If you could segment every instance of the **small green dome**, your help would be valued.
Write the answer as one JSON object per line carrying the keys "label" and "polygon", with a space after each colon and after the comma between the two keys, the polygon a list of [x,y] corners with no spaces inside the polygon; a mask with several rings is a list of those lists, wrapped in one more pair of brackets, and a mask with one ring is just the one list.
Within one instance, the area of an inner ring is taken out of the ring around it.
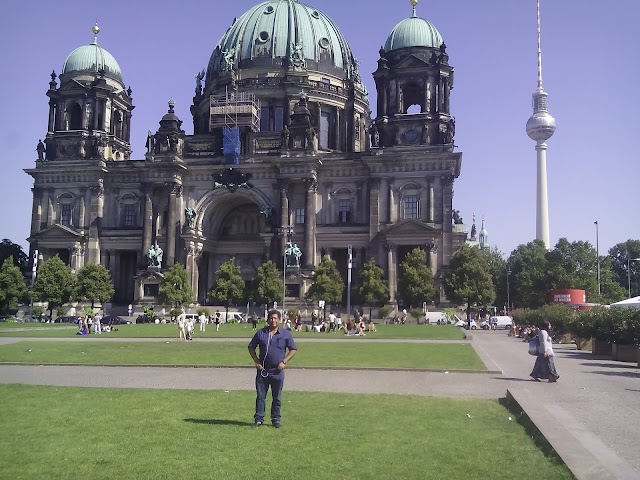
{"label": "small green dome", "polygon": [[386,42],[384,49],[386,52],[402,48],[411,47],[424,47],[439,48],[444,42],[442,37],[434,25],[421,17],[413,16],[398,23],[393,29]]}
{"label": "small green dome", "polygon": [[351,50],[342,32],[329,17],[314,7],[301,3],[297,0],[269,0],[256,5],[235,20],[219,41],[210,58],[207,70],[207,82],[222,72],[234,69],[256,68],[266,70],[287,65],[293,54],[298,62],[305,64],[305,68],[312,71],[323,71],[343,76],[345,71],[351,74],[355,63]]}
{"label": "small green dome", "polygon": [[104,69],[104,75],[113,79],[121,83],[123,82],[120,66],[116,60],[109,52],[102,48],[95,42],[75,49],[67,58],[64,63],[62,70],[63,75],[88,73],[94,74]]}

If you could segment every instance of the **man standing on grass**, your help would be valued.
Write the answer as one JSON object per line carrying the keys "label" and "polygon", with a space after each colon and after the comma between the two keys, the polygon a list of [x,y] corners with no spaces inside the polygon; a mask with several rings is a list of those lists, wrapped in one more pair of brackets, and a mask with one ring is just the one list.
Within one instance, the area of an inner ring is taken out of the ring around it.
{"label": "man standing on grass", "polygon": [[[272,423],[275,428],[281,428],[281,397],[284,381],[284,372],[285,366],[297,352],[297,348],[289,331],[285,329],[278,329],[281,319],[280,312],[276,310],[270,310],[267,317],[267,326],[257,331],[247,347],[256,367],[256,405],[253,428],[263,425],[264,420],[266,395],[270,386],[272,393],[271,418]],[[256,353],[256,349],[259,345],[259,357]]]}

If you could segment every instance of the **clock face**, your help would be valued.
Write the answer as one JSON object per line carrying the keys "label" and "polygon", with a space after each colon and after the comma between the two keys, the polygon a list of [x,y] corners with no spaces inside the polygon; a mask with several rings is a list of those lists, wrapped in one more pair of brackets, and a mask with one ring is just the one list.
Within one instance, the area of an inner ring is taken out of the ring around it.
{"label": "clock face", "polygon": [[417,141],[418,137],[418,133],[417,131],[413,129],[408,129],[410,130],[405,131],[404,136],[407,143],[414,143]]}

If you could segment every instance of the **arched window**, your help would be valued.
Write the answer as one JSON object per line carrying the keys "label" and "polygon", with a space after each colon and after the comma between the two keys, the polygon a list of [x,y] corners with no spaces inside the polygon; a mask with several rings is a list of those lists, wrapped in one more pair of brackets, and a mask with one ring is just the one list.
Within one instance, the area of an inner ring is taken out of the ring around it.
{"label": "arched window", "polygon": [[75,199],[73,195],[69,193],[62,193],[58,198],[58,224],[70,227],[74,225],[74,221]]}
{"label": "arched window", "polygon": [[79,104],[75,103],[75,102],[67,106],[68,122],[68,130],[82,130],[82,109]]}
{"label": "arched window", "polygon": [[132,193],[127,193],[120,198],[120,226],[126,228],[134,228],[139,226],[138,223],[140,204],[139,199]]}
{"label": "arched window", "polygon": [[[424,107],[424,95],[423,90],[417,83],[409,82],[402,85],[401,89],[402,93],[402,105],[403,113],[409,114],[420,113],[425,110]],[[415,107],[419,107],[419,110]]]}
{"label": "arched window", "polygon": [[420,204],[420,194],[421,188],[414,183],[408,183],[400,188],[401,215],[403,219],[420,219],[420,210],[425,207]]}

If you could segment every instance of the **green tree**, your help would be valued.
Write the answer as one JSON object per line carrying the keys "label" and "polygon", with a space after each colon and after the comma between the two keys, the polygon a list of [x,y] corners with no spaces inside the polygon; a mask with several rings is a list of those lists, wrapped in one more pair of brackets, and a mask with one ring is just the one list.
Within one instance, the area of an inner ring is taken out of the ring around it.
{"label": "green tree", "polygon": [[12,257],[7,257],[2,263],[0,270],[0,311],[5,311],[10,308],[16,308],[21,301],[27,296],[27,289],[24,277],[19,267],[15,265]]}
{"label": "green tree", "polygon": [[32,295],[35,300],[48,302],[49,313],[52,317],[54,307],[69,302],[74,295],[75,291],[75,279],[69,266],[67,265],[57,255],[46,260],[39,266],[34,284],[32,290]]}
{"label": "green tree", "polygon": [[316,302],[320,300],[324,300],[328,303],[339,303],[341,302],[345,286],[341,276],[337,268],[336,262],[328,256],[324,256],[315,271],[313,278],[313,282],[306,294],[306,299],[312,301]]}
{"label": "green tree", "polygon": [[495,305],[500,306],[507,306],[507,287],[506,283],[507,271],[508,269],[506,260],[503,253],[496,247],[495,247],[488,249],[490,248],[481,249],[481,253],[486,263],[487,270],[491,278],[496,291]]}
{"label": "green tree", "polygon": [[252,290],[251,295],[254,301],[265,304],[270,305],[282,298],[284,289],[283,280],[280,275],[274,262],[270,260],[261,265],[258,269],[256,276],[252,284]]}
{"label": "green tree", "polygon": [[212,299],[217,302],[223,303],[227,314],[225,318],[228,318],[228,309],[230,303],[239,300],[243,298],[245,284],[241,274],[240,267],[235,264],[235,258],[233,257],[221,265],[216,273],[216,280],[209,294]]}
{"label": "green tree", "polygon": [[85,299],[91,302],[91,307],[92,311],[96,301],[103,304],[110,300],[114,293],[114,288],[109,271],[104,266],[96,264],[89,264],[80,269],[77,275],[77,297],[81,299]]}
{"label": "green tree", "polygon": [[21,246],[12,242],[8,239],[3,239],[0,245],[0,263],[3,263],[7,258],[12,257],[13,264],[19,268],[23,272],[25,272],[28,266],[29,260],[28,256],[23,250]]}
{"label": "green tree", "polygon": [[[613,271],[612,260],[610,256],[601,257],[601,277],[600,281],[601,285],[601,290],[600,303],[605,304],[613,303],[627,298],[628,293],[628,289],[621,286],[618,282]],[[637,273],[640,277],[640,268]]]}
{"label": "green tree", "polygon": [[495,299],[495,289],[484,258],[479,248],[467,245],[463,245],[452,257],[449,266],[450,270],[444,280],[444,289],[448,299],[454,302],[467,305],[467,316],[469,316],[471,304],[485,305],[489,304]]}
{"label": "green tree", "polygon": [[369,318],[371,318],[371,307],[389,300],[389,292],[388,287],[384,280],[384,273],[383,269],[376,265],[374,258],[370,258],[362,267],[359,273],[359,282],[354,288],[354,292],[357,297],[361,299],[363,303],[369,305]]}
{"label": "green tree", "polygon": [[436,296],[435,286],[431,269],[427,265],[425,259],[425,251],[420,248],[413,248],[406,256],[400,266],[400,274],[398,280],[398,297],[403,300],[407,307],[420,305],[424,302],[428,303],[434,300]]}
{"label": "green tree", "polygon": [[549,295],[552,288],[549,282],[549,265],[547,259],[547,250],[543,242],[539,240],[535,240],[526,244],[519,245],[510,255],[508,262],[512,273],[510,277],[511,302],[514,308],[537,308],[548,303]]}
{"label": "green tree", "polygon": [[628,294],[629,284],[629,279],[631,284],[631,297],[640,295],[640,261],[633,261],[632,259],[640,258],[640,240],[629,239],[625,242],[617,244],[609,250],[609,257],[611,258],[613,277],[617,282]]}
{"label": "green tree", "polygon": [[180,264],[174,264],[164,275],[159,287],[159,293],[158,297],[161,303],[177,307],[183,304],[190,304],[193,300],[193,293],[188,281],[187,273],[184,266]]}

